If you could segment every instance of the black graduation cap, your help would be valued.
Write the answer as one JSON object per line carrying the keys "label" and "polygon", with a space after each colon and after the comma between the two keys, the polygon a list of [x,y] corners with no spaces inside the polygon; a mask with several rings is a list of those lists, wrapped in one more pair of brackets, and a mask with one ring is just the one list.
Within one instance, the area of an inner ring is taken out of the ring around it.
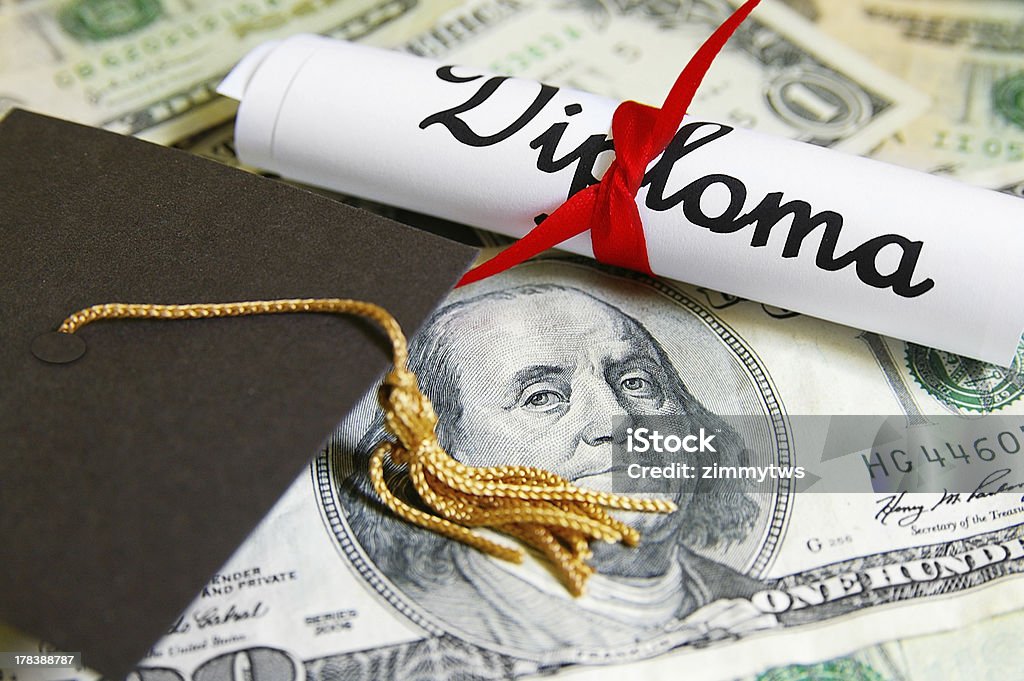
{"label": "black graduation cap", "polygon": [[190,303],[309,297],[368,299],[388,309],[411,335],[468,267],[475,250],[315,195],[174,150],[23,111],[13,111],[0,124],[0,563],[0,619],[69,651],[83,651],[83,663],[115,678],[123,678],[260,520],[361,395],[371,388],[390,362],[387,343],[371,323],[336,315],[298,314],[187,321],[133,320],[101,321],[76,332],[88,350],[78,359],[64,364],[43,362],[33,354],[60,350],[41,345],[69,314],[96,303]]}

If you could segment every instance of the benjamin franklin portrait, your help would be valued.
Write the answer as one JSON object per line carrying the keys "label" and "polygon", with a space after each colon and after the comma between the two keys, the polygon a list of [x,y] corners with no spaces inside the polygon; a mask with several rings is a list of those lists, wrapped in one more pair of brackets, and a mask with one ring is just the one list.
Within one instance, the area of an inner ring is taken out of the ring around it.
{"label": "benjamin franklin portrait", "polygon": [[[661,343],[644,324],[595,292],[561,282],[513,285],[466,296],[439,309],[410,342],[410,365],[439,415],[437,431],[440,444],[456,459],[474,466],[523,465],[545,468],[587,489],[623,492],[612,487],[614,427],[661,415],[685,418],[693,427],[716,433],[716,451],[706,463],[736,465],[745,455],[744,437],[694,396]],[[352,470],[339,485],[338,500],[352,536],[377,571],[406,599],[454,635],[505,653],[558,663],[572,662],[573,651],[623,649],[686,629],[688,618],[712,605],[748,597],[763,587],[755,578],[713,557],[746,540],[764,523],[765,507],[736,479],[690,480],[659,493],[675,500],[680,510],[670,514],[615,513],[642,533],[638,548],[594,542],[591,563],[596,570],[581,597],[573,598],[541,560],[511,565],[399,520],[379,503],[366,475],[368,455],[386,435],[378,416],[358,439]],[[400,468],[389,465],[385,472],[390,487],[410,503],[418,503]],[[652,495],[650,483],[635,493]]]}

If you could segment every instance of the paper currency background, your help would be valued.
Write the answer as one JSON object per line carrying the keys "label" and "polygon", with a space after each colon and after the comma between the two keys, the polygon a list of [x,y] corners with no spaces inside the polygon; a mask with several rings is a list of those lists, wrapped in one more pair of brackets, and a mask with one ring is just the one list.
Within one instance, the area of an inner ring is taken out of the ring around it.
{"label": "paper currency background", "polygon": [[[899,524],[907,514],[886,507],[886,498],[782,493],[752,501],[747,522],[720,522],[707,529],[735,535],[718,547],[702,546],[700,532],[663,530],[665,551],[642,564],[612,572],[607,590],[567,607],[573,626],[560,626],[564,597],[543,591],[545,574],[533,568],[521,574],[465,560],[424,562],[409,571],[365,529],[376,512],[358,499],[357,449],[373,420],[369,407],[347,423],[251,537],[172,627],[137,674],[140,679],[343,678],[449,678],[455,668],[467,678],[508,679],[551,670],[571,678],[708,678],[811,679],[1003,679],[1016,674],[1022,582],[1006,575],[1009,561],[930,583],[939,593],[884,592],[894,605],[844,614],[835,603],[807,608],[808,624],[759,622],[741,608],[715,622],[686,620],[707,605],[730,599],[752,580],[812,581],[835,566],[895,554],[894,561],[953,556],[1020,531],[1019,494],[928,510],[915,523]],[[674,76],[677,63],[721,16],[722,3],[489,2],[441,7],[439,3],[225,3],[217,10],[231,30],[204,44],[207,52],[226,51],[221,64],[207,63],[201,49],[174,53],[206,66],[161,79],[159,69],[140,69],[123,82],[111,55],[155,37],[181,50],[169,31],[212,6],[148,2],[116,3],[120,13],[78,12],[79,25],[61,23],[65,8],[94,9],[106,3],[0,2],[0,94],[45,112],[116,126],[123,116],[145,122],[132,130],[231,163],[231,113],[173,98],[217,79],[251,44],[296,30],[326,32],[361,25],[368,41],[620,98],[657,101]],[[713,71],[700,96],[708,116],[809,140],[833,122],[833,138],[895,161],[1019,195],[1024,169],[1012,151],[1022,138],[1020,98],[993,99],[996,86],[1021,69],[1012,59],[1023,18],[1015,3],[943,0],[792,1],[793,12],[769,26],[781,37],[739,72]],[[784,433],[787,414],[897,414],[914,423],[936,414],[1020,413],[1024,388],[1020,357],[1006,370],[711,292],[601,271],[582,262],[543,261],[523,267],[463,298],[527,286],[578,288],[642,325],[665,353],[660,370],[677,374],[691,397],[713,414],[740,408],[763,417],[766,433]],[[57,73],[84,64],[104,83],[154,83],[143,104],[192,113],[178,131],[137,116],[148,108],[129,97],[88,104],[80,85],[61,90]],[[859,108],[810,79],[774,98],[770,85],[809,63],[824,63],[864,90],[886,89],[885,101]],[[627,608],[614,602],[624,580],[658,581],[666,565],[696,579],[667,580],[663,608],[651,597]],[[929,94],[932,108],[914,111],[925,119],[865,130],[882,112],[918,102],[917,90]],[[565,408],[558,386],[547,386],[523,399],[534,407]],[[686,642],[725,623],[735,638],[697,649]],[[22,633],[3,630],[0,649],[25,650],[40,646]],[[536,347],[505,342],[476,348],[520,358]],[[613,390],[607,381],[573,385],[576,398]],[[646,394],[645,376],[623,376],[617,389]],[[578,350],[597,345],[593,337],[574,330],[566,344]],[[967,36],[954,46],[934,37],[936,25]],[[264,33],[230,49],[224,36],[256,30]],[[522,296],[504,302],[506,314],[529,314]],[[602,316],[591,303],[567,306],[594,321]],[[43,679],[91,678],[88,673],[52,670]],[[634,635],[637,651],[602,638],[610,635]],[[567,424],[549,451],[568,451]],[[462,381],[496,381],[471,366]],[[579,663],[565,658],[568,647],[590,655]],[[551,636],[577,637],[566,646],[552,645]],[[997,140],[1002,153],[985,155],[988,140]],[[789,455],[799,462],[801,442],[792,442]],[[571,415],[601,413],[601,402]],[[562,319],[549,330],[579,329]],[[312,9],[336,12],[320,23]],[[877,30],[887,33],[869,46],[863,42]],[[541,603],[514,600],[541,592]],[[943,131],[952,147],[936,146]],[[102,27],[101,16],[123,31]],[[493,617],[501,626],[478,626]],[[383,208],[408,220],[423,219]]]}

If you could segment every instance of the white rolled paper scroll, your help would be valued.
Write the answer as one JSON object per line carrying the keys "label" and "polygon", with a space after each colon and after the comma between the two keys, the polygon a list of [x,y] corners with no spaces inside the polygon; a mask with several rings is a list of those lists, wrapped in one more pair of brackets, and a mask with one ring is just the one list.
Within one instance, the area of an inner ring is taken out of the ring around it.
{"label": "white rolled paper scroll", "polygon": [[[1024,327],[1020,267],[1024,253],[1024,203],[1020,199],[858,157],[687,116],[667,150],[650,165],[637,199],[653,271],[659,275],[1005,366],[1012,361]],[[599,179],[611,161],[610,122],[618,102],[602,97],[325,38],[303,35],[257,47],[224,79],[219,92],[240,100],[235,135],[240,160],[290,178],[520,238],[577,190]],[[568,251],[593,256],[588,233],[562,244]]]}

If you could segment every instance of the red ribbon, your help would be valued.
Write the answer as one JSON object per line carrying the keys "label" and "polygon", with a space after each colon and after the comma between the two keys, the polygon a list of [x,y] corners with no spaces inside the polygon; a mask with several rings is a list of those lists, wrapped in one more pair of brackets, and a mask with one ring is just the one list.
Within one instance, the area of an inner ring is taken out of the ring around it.
{"label": "red ribbon", "polygon": [[660,109],[631,101],[622,102],[613,113],[612,128],[616,157],[600,181],[576,193],[521,239],[487,261],[467,272],[459,282],[459,286],[475,282],[499,273],[590,229],[595,258],[602,262],[651,274],[643,227],[635,199],[648,165],[664,151],[681,124],[684,115],[709,68],[730,37],[761,0],[748,0],[715,31],[694,55],[678,77]]}

